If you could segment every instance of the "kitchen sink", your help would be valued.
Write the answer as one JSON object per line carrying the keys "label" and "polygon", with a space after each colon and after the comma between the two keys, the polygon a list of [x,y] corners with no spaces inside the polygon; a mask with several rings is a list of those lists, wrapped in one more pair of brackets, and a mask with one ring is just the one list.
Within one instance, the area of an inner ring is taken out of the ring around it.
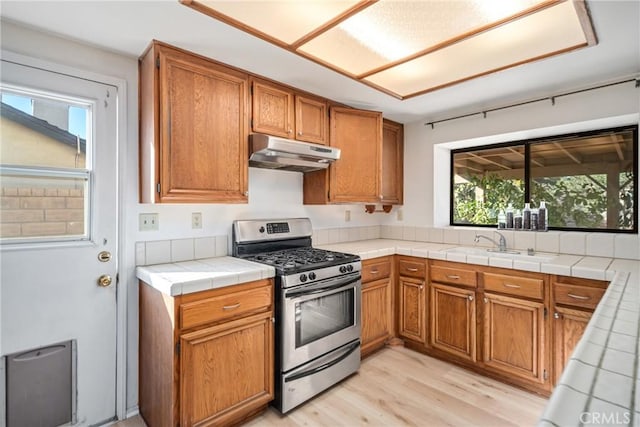
{"label": "kitchen sink", "polygon": [[549,262],[558,256],[554,254],[543,254],[541,253],[533,255],[529,255],[525,252],[513,251],[501,252],[491,248],[463,247],[454,247],[456,248],[447,249],[446,252],[487,257],[495,257],[506,258],[519,261],[525,261],[541,263]]}

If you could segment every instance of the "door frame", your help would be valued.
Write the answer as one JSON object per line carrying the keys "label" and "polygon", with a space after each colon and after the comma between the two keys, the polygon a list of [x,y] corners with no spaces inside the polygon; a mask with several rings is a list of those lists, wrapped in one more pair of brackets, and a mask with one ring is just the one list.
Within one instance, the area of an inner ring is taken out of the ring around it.
{"label": "door frame", "polygon": [[126,220],[125,222],[127,207],[124,202],[126,175],[125,171],[126,161],[126,143],[129,124],[127,118],[128,106],[127,80],[73,67],[16,53],[9,50],[1,49],[1,59],[44,70],[113,86],[117,89],[116,103],[117,107],[116,157],[117,181],[116,190],[117,212],[117,238],[116,277],[121,279],[116,280],[116,399],[115,415],[119,420],[127,417],[127,314],[128,274],[121,274],[124,267],[128,265],[125,257],[126,249]]}

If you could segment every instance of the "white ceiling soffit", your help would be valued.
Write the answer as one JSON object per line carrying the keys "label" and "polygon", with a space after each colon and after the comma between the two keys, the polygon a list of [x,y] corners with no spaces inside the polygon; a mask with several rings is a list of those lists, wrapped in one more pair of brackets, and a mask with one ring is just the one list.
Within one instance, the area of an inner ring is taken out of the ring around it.
{"label": "white ceiling soffit", "polygon": [[494,72],[595,44],[596,38],[589,15],[583,0],[390,0],[370,1],[310,0],[262,0],[250,1],[180,0],[183,4],[327,67],[399,99],[406,99]]}

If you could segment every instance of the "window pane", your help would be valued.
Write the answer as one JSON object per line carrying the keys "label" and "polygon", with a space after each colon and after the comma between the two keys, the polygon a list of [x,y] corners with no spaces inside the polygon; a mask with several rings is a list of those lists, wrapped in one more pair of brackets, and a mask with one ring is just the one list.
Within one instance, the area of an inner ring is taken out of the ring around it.
{"label": "window pane", "polygon": [[563,139],[549,140],[531,145],[531,201],[534,206],[544,200],[549,208],[549,227],[630,230],[634,229],[634,143],[632,129],[615,132],[607,132]]}
{"label": "window pane", "polygon": [[1,197],[0,220],[0,238],[6,242],[13,240],[50,240],[81,239],[88,237],[88,228],[86,219],[88,179],[84,178],[73,177],[29,176],[3,172],[0,176]]}
{"label": "window pane", "polygon": [[511,202],[515,208],[521,207],[524,199],[524,145],[495,148],[486,148],[473,151],[453,152],[453,224],[496,225],[499,211],[505,209]]}
{"label": "window pane", "polygon": [[89,110],[86,106],[75,105],[65,101],[38,97],[4,90],[1,92],[0,119],[0,163],[7,165],[42,166],[47,167],[75,168],[86,169],[86,135]]}

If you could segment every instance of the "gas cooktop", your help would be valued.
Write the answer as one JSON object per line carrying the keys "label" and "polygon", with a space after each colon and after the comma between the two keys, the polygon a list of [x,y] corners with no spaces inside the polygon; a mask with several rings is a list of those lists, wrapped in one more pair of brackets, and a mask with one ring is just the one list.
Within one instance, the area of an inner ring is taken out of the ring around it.
{"label": "gas cooktop", "polygon": [[260,253],[242,257],[243,259],[270,265],[276,268],[280,274],[288,274],[331,266],[358,261],[361,259],[356,255],[325,250],[310,247],[296,248]]}

